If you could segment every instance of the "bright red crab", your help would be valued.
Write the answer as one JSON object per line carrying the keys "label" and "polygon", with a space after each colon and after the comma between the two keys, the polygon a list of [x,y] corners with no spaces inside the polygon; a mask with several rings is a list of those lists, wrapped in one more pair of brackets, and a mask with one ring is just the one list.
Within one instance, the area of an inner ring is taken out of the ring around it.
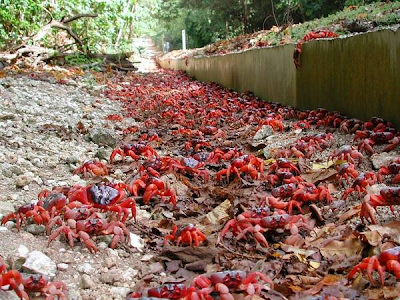
{"label": "bright red crab", "polygon": [[299,169],[292,163],[286,159],[284,158],[279,158],[270,166],[269,171],[270,172],[274,172],[278,170],[278,169],[281,171],[285,171],[293,173],[295,175],[299,175],[300,173]]}
{"label": "bright red crab", "polygon": [[122,184],[111,184],[107,185],[103,184],[94,184],[87,186],[76,186],[71,189],[69,196],[70,203],[76,201],[80,202],[86,205],[92,206],[103,210],[115,212],[119,215],[123,224],[128,219],[130,211],[133,218],[136,218],[136,203],[133,197],[126,198],[126,194],[125,189],[127,189],[126,185]]}
{"label": "bright red crab", "polygon": [[9,221],[9,220],[14,219],[16,220],[16,227],[19,231],[20,229],[21,223],[24,223],[26,218],[28,218],[32,217],[33,221],[37,224],[47,224],[50,218],[50,214],[49,213],[43,206],[36,204],[27,204],[18,208],[16,212],[12,213],[9,214],[3,217],[1,223],[3,225]]}
{"label": "bright red crab", "polygon": [[354,147],[348,145],[344,145],[338,149],[334,150],[334,152],[329,156],[328,161],[330,160],[334,160],[335,159],[345,161],[343,160],[350,162],[354,164],[354,163],[357,158],[359,165],[362,161],[362,154],[355,149]]}
{"label": "bright red crab", "polygon": [[365,172],[367,173],[362,173],[357,177],[355,179],[351,187],[345,190],[343,197],[343,201],[347,199],[348,195],[354,192],[358,192],[358,193],[360,200],[362,196],[366,191],[366,187],[375,184],[376,180],[377,180],[376,176],[374,172]]}
{"label": "bright red crab", "polygon": [[373,148],[374,145],[389,144],[383,151],[388,152],[394,150],[400,143],[400,138],[395,133],[386,131],[380,132],[373,132],[367,130],[363,131],[357,131],[354,140],[366,138],[358,144],[358,151],[364,151],[371,155],[375,152]]}
{"label": "bright red crab", "polygon": [[229,184],[230,176],[234,174],[237,178],[241,179],[241,173],[247,174],[254,180],[256,180],[263,176],[264,168],[264,162],[262,159],[258,158],[253,155],[244,155],[233,160],[231,164],[228,168],[218,171],[216,175],[216,180],[221,181],[224,176],[226,176],[226,180]]}
{"label": "bright red crab", "polygon": [[74,170],[73,174],[82,174],[86,177],[95,176],[104,176],[108,175],[108,169],[106,165],[99,161],[89,160],[82,164],[81,166]]}
{"label": "bright red crab", "polygon": [[172,300],[177,300],[182,298],[189,299],[194,289],[193,287],[187,287],[183,284],[166,284],[159,287],[149,289],[147,292],[148,297],[162,298],[166,298]]}
{"label": "bright red crab", "polygon": [[390,163],[388,166],[384,166],[379,169],[378,175],[377,179],[378,177],[379,182],[382,182],[383,180],[382,175],[395,175],[393,179],[392,178],[392,183],[396,184],[399,183],[400,183],[400,157],[395,160],[395,161]]}
{"label": "bright red crab", "polygon": [[73,249],[74,245],[74,240],[79,238],[80,241],[88,248],[90,252],[95,253],[98,251],[96,245],[90,237],[94,235],[114,235],[109,246],[114,249],[119,242],[125,241],[126,236],[129,236],[129,231],[122,222],[113,221],[109,223],[106,219],[100,218],[96,216],[91,216],[84,220],[75,221],[74,219],[68,219],[67,223],[64,223],[49,235],[49,244],[58,236],[63,233],[68,240],[69,244]]}
{"label": "bright red crab", "polygon": [[134,143],[136,144],[131,144],[125,145],[120,148],[118,148],[114,149],[110,156],[110,161],[112,162],[118,153],[120,155],[123,160],[125,156],[129,156],[135,160],[139,159],[141,154],[142,155],[144,156],[148,159],[155,157],[159,156],[158,155],[154,149],[150,146],[143,143]]}
{"label": "bright red crab", "polygon": [[335,33],[331,31],[325,30],[320,30],[318,31],[310,32],[305,35],[297,44],[293,54],[293,58],[296,69],[300,70],[300,55],[302,51],[302,44],[305,42],[315,39],[321,39],[338,37],[338,34]]}
{"label": "bright red crab", "polygon": [[375,211],[376,207],[381,206],[391,206],[400,204],[400,187],[385,187],[380,190],[380,195],[372,195],[368,194],[364,197],[364,201],[361,206],[360,217],[362,221],[366,220],[370,220],[372,224],[376,224]]}
{"label": "bright red crab", "polygon": [[208,171],[208,170],[203,168],[205,164],[204,162],[200,162],[197,160],[193,158],[190,157],[186,157],[179,160],[171,158],[168,164],[168,165],[165,169],[171,170],[175,170],[181,172],[185,174],[192,174],[197,176],[201,176],[206,183],[209,179],[210,175]]}
{"label": "bright red crab", "polygon": [[273,284],[271,279],[263,273],[258,272],[254,272],[247,275],[245,271],[224,271],[210,274],[206,276],[204,275],[200,275],[193,280],[193,286],[200,289],[195,292],[200,299],[212,300],[213,298],[210,294],[215,291],[219,293],[221,300],[233,300],[234,298],[231,292],[235,292],[240,291],[246,294],[245,300],[251,299],[255,295],[259,295],[265,287],[258,279],[272,286]]}
{"label": "bright red crab", "polygon": [[165,236],[164,239],[164,245],[168,244],[168,240],[175,242],[178,247],[180,243],[185,244],[186,244],[190,246],[198,246],[207,239],[205,235],[197,228],[192,224],[187,224],[183,225],[180,225],[179,227],[175,225],[173,226],[171,234]]}
{"label": "bright red crab", "polygon": [[369,281],[374,285],[375,281],[372,276],[373,271],[377,271],[378,273],[381,285],[384,285],[384,274],[385,270],[391,271],[396,276],[397,280],[400,280],[400,246],[398,246],[381,252],[378,256],[374,256],[365,258],[350,271],[348,278],[350,280],[354,277],[356,273],[366,270]]}
{"label": "bright red crab", "polygon": [[337,172],[336,179],[338,182],[339,186],[342,186],[342,182],[344,178],[349,186],[350,184],[349,177],[353,178],[353,179],[357,178],[359,174],[358,171],[355,170],[355,168],[354,164],[353,164],[347,162],[340,164],[337,168],[338,174]]}

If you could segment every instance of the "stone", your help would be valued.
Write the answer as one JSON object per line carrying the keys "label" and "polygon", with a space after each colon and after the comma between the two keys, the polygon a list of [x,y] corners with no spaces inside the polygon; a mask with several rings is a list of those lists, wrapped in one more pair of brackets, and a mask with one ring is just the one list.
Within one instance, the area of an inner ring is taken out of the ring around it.
{"label": "stone", "polygon": [[130,233],[130,245],[138,250],[138,251],[142,252],[144,248],[145,245],[143,240],[140,236],[133,233]]}
{"label": "stone", "polygon": [[89,275],[85,274],[83,274],[81,278],[81,287],[84,289],[89,289],[94,287],[95,285],[94,281],[93,281]]}
{"label": "stone", "polygon": [[65,263],[61,263],[57,264],[57,269],[61,271],[66,271],[69,267],[69,265]]}
{"label": "stone", "polygon": [[109,129],[102,128],[98,128],[93,130],[90,132],[90,140],[94,142],[96,144],[100,146],[106,146],[115,147],[116,143],[115,132]]}
{"label": "stone", "polygon": [[89,275],[94,273],[95,271],[95,270],[91,264],[89,263],[84,263],[82,264],[77,267],[77,271],[81,273],[84,273]]}
{"label": "stone", "polygon": [[25,173],[16,177],[15,179],[15,183],[16,187],[22,188],[23,187],[27,185],[32,182],[34,178],[33,173],[29,172],[28,172],[26,173]]}
{"label": "stone", "polygon": [[[126,299],[126,295],[130,292],[131,289],[126,287],[113,287],[111,288],[110,289],[110,294],[114,296],[113,297],[112,299],[117,300],[122,300]],[[109,297],[108,299],[110,299]]]}
{"label": "stone", "polygon": [[103,148],[99,149],[95,154],[95,157],[103,160],[108,160],[110,156],[111,152],[112,151]]}
{"label": "stone", "polygon": [[115,268],[108,271],[109,272],[102,273],[100,277],[100,281],[103,283],[112,285],[117,282],[122,283],[131,283],[134,278],[138,275],[138,270],[135,270],[131,268],[129,268],[125,270],[119,268]]}
{"label": "stone", "polygon": [[26,227],[26,231],[34,235],[41,235],[45,233],[46,231],[46,229],[44,225],[31,224]]}
{"label": "stone", "polygon": [[39,251],[34,251],[30,253],[29,254],[25,262],[22,267],[26,270],[35,273],[46,275],[52,278],[56,275],[57,270],[57,266],[56,265],[48,256],[43,253]]}
{"label": "stone", "polygon": [[8,213],[13,213],[15,210],[14,206],[11,203],[7,202],[0,202],[0,214],[5,215],[10,214]]}
{"label": "stone", "polygon": [[8,261],[12,269],[19,270],[21,269],[27,258],[29,253],[29,249],[24,245],[20,245],[15,253],[12,254],[8,257]]}
{"label": "stone", "polygon": [[386,166],[388,165],[396,159],[397,159],[397,156],[390,153],[384,152],[380,153],[376,153],[371,156],[371,160],[373,165],[375,169],[378,169],[382,167],[382,166]]}
{"label": "stone", "polygon": [[14,291],[4,291],[0,290],[0,299],[3,300],[20,300],[20,298],[16,295]]}
{"label": "stone", "polygon": [[255,140],[262,140],[274,134],[274,131],[272,127],[268,125],[263,125],[256,133],[253,138]]}

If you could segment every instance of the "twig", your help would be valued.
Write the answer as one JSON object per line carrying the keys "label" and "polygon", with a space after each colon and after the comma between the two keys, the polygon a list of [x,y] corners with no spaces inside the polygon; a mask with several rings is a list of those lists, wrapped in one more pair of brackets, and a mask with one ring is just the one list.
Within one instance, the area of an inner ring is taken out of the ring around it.
{"label": "twig", "polygon": [[271,5],[273,16],[275,20],[277,26],[279,27],[279,24],[276,17],[274,9],[273,0],[271,0]]}

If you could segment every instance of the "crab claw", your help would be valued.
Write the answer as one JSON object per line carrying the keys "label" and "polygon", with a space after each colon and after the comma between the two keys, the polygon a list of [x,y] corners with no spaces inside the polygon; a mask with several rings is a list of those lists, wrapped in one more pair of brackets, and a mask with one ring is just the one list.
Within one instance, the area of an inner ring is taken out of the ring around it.
{"label": "crab claw", "polygon": [[79,233],[79,237],[82,243],[83,242],[84,242],[86,246],[91,253],[96,253],[98,250],[96,246],[92,240],[90,238],[89,234],[85,232],[81,231]]}
{"label": "crab claw", "polygon": [[356,273],[361,272],[364,270],[367,270],[367,276],[370,282],[374,285],[375,281],[372,276],[372,272],[375,270],[378,272],[381,284],[384,285],[384,267],[381,266],[379,261],[377,257],[375,256],[371,257],[365,258],[351,270],[348,276],[348,280],[352,279]]}
{"label": "crab claw", "polygon": [[364,220],[369,220],[372,222],[370,223],[376,224],[375,211],[375,210],[368,202],[364,201],[361,206],[360,217],[363,223],[364,223]]}

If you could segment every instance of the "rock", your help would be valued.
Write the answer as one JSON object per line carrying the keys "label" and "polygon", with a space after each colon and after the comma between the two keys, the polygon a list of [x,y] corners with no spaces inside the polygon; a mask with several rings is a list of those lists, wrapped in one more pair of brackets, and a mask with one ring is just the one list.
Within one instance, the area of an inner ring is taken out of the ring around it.
{"label": "rock", "polygon": [[253,139],[257,141],[262,140],[268,137],[269,136],[274,134],[274,131],[272,127],[268,125],[263,125],[256,133],[253,138]]}
{"label": "rock", "polygon": [[130,233],[130,244],[131,246],[136,248],[138,251],[142,252],[144,248],[145,245],[143,240],[140,236],[133,233]]}
{"label": "rock", "polygon": [[103,283],[109,284],[111,285],[117,282],[122,283],[131,283],[134,278],[138,275],[138,270],[135,270],[131,268],[129,268],[125,270],[119,268],[115,268],[108,271],[109,272],[102,273],[100,277],[100,281]]}
{"label": "rock", "polygon": [[0,290],[0,299],[3,300],[20,300],[20,298],[16,295],[14,291],[4,291]]}
{"label": "rock", "polygon": [[69,267],[69,265],[65,263],[61,263],[57,264],[57,269],[61,271],[66,271]]}
{"label": "rock", "polygon": [[76,286],[69,286],[68,289],[68,293],[67,298],[70,300],[82,300],[82,297],[79,292],[76,288]]}
{"label": "rock", "polygon": [[382,167],[382,166],[386,166],[388,165],[396,159],[397,159],[397,156],[390,153],[384,152],[380,153],[376,153],[371,156],[371,160],[373,165],[375,169],[378,169]]}
{"label": "rock", "polygon": [[34,273],[37,273],[49,276],[51,279],[55,276],[57,271],[57,267],[55,263],[47,256],[41,252],[39,251],[32,251],[28,256],[25,262],[22,267],[27,270]]}
{"label": "rock", "polygon": [[14,207],[11,203],[5,202],[0,202],[0,214],[5,215],[10,214],[8,213],[13,213],[15,211]]}
{"label": "rock", "polygon": [[110,156],[111,152],[112,151],[102,148],[100,149],[95,153],[95,157],[96,157],[103,160],[108,160]]}
{"label": "rock", "polygon": [[34,177],[33,173],[29,172],[28,172],[26,173],[25,173],[16,177],[15,179],[15,183],[16,187],[22,188],[23,187],[27,185],[33,181]]}
{"label": "rock", "polygon": [[97,128],[90,132],[90,139],[95,143],[100,146],[106,146],[115,147],[116,143],[115,132],[109,129],[101,128]]}
{"label": "rock", "polygon": [[94,287],[95,285],[94,281],[93,281],[89,275],[85,274],[83,274],[81,278],[81,287],[84,289],[89,289]]}
{"label": "rock", "polygon": [[150,274],[159,274],[159,273],[164,271],[164,267],[163,266],[160,262],[155,262],[157,263],[153,263],[147,266],[144,266],[144,269],[142,271],[142,276],[144,276]]}
{"label": "rock", "polygon": [[89,275],[94,273],[95,271],[95,270],[91,264],[89,263],[84,263],[82,264],[77,267],[77,271],[81,273],[89,274]]}
{"label": "rock", "polygon": [[[126,287],[113,287],[109,290],[112,297],[112,299],[117,300],[122,300],[126,299],[126,295],[130,292],[131,289]],[[108,298],[106,299],[111,299],[109,298]]]}
{"label": "rock", "polygon": [[34,235],[41,235],[45,233],[46,231],[46,229],[44,225],[31,224],[26,227],[26,231]]}
{"label": "rock", "polygon": [[8,257],[8,261],[12,269],[19,270],[21,269],[27,258],[29,253],[29,249],[24,245],[20,245],[15,253],[12,254]]}

